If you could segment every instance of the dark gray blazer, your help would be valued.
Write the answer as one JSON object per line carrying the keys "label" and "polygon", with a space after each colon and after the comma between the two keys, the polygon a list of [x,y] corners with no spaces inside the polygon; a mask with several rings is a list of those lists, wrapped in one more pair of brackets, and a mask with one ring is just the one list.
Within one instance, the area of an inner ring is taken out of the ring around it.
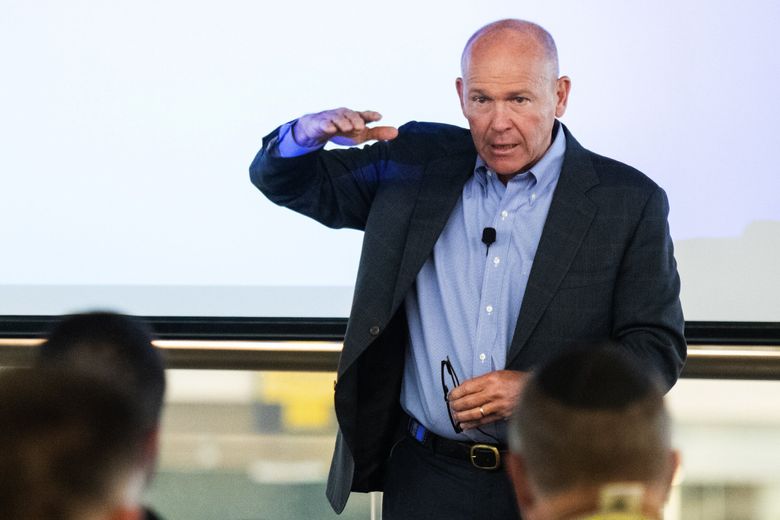
{"label": "dark gray blazer", "polygon": [[[476,153],[469,130],[447,125],[412,122],[403,126],[397,139],[358,149],[322,151],[284,160],[271,154],[278,130],[268,136],[250,168],[251,180],[269,199],[334,228],[347,227],[365,231],[354,297],[338,371],[335,400],[339,431],[328,483],[327,495],[335,511],[342,512],[351,491],[382,490],[384,467],[391,447],[398,436],[400,383],[408,334],[402,302],[431,251],[475,166]],[[676,381],[686,356],[678,276],[667,222],[668,204],[664,191],[636,169],[585,150],[562,125],[555,125],[565,132],[567,147],[561,174],[541,237],[507,359],[507,369],[529,370],[574,345],[613,339],[644,361],[649,370],[656,370],[670,388]]]}

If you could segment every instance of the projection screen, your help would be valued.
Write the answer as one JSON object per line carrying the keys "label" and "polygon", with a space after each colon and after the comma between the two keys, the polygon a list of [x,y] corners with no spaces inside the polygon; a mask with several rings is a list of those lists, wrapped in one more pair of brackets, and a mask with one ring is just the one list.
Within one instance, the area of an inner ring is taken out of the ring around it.
{"label": "projection screen", "polygon": [[780,3],[773,0],[747,2],[705,1],[497,1],[293,2],[146,0],[104,2],[96,0],[4,0],[0,25],[0,169],[2,176],[0,215],[0,315],[48,315],[100,307],[154,316],[347,316],[362,237],[358,231],[328,229],[266,201],[249,182],[247,169],[266,133],[303,113],[341,106],[382,111],[387,124],[399,125],[410,120],[445,122],[465,126],[454,88],[462,46],[471,33],[485,23],[504,17],[521,17],[543,24],[557,39],[562,73],[572,77],[573,88],[564,122],[585,147],[638,167],[667,190],[671,206],[670,224],[683,285],[683,304],[687,320],[780,321],[780,182],[777,167],[780,63]]}

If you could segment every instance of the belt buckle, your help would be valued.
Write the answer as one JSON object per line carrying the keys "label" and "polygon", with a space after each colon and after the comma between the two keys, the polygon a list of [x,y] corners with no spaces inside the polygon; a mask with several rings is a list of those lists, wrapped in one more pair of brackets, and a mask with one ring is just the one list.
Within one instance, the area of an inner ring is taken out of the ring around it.
{"label": "belt buckle", "polygon": [[499,468],[500,464],[500,451],[494,446],[483,444],[475,444],[470,447],[470,459],[473,466],[479,469],[486,470],[494,470]]}

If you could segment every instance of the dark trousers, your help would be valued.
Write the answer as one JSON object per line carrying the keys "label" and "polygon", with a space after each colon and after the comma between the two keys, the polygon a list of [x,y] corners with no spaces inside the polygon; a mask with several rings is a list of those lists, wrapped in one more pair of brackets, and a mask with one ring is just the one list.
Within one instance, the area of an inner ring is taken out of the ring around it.
{"label": "dark trousers", "polygon": [[473,467],[469,461],[437,454],[407,435],[395,445],[389,459],[383,501],[383,520],[438,520],[516,520],[520,518],[512,485],[505,470],[486,471]]}

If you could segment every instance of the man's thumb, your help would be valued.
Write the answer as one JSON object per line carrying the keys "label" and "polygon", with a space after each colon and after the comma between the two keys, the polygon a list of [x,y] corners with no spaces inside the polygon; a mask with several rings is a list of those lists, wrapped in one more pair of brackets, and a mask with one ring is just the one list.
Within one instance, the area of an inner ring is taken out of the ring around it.
{"label": "man's thumb", "polygon": [[398,136],[398,131],[395,127],[389,126],[378,126],[369,129],[368,138],[370,140],[392,140]]}

